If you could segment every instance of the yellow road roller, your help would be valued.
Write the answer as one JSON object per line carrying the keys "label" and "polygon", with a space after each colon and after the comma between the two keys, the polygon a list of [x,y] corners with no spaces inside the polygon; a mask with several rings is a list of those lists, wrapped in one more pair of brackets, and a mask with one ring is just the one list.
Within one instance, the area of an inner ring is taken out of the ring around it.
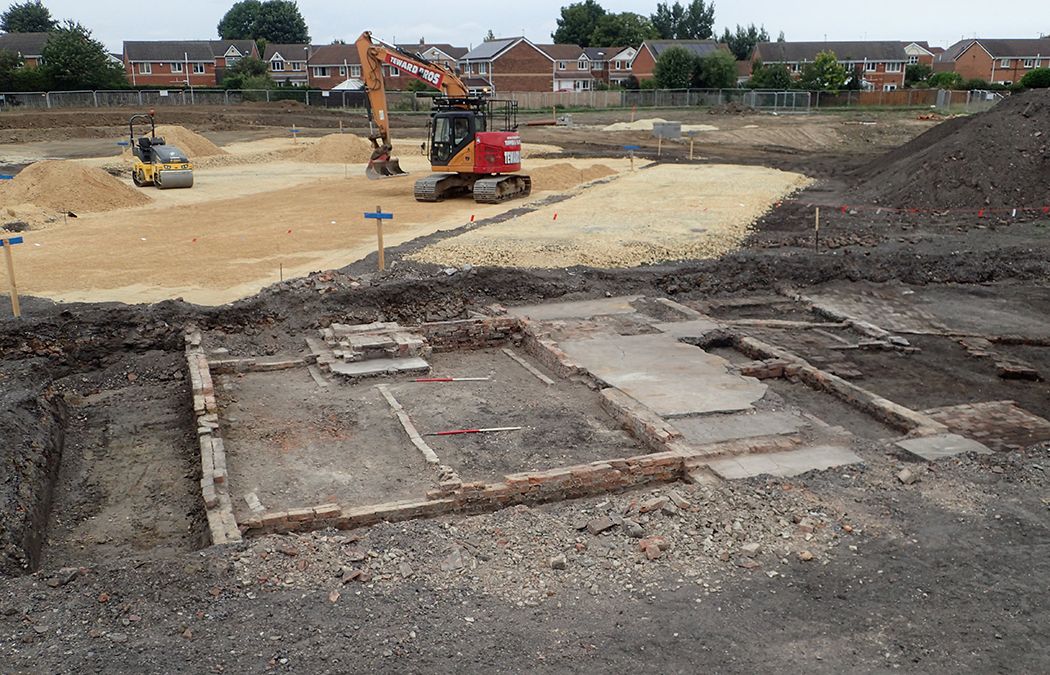
{"label": "yellow road roller", "polygon": [[[139,187],[154,186],[160,189],[189,188],[193,186],[193,167],[185,153],[177,147],[166,144],[164,138],[156,136],[154,110],[147,114],[136,114],[129,119],[130,141],[134,159],[132,174],[134,184]],[[148,123],[150,128],[148,136],[144,135],[136,139],[135,134],[135,122]]]}

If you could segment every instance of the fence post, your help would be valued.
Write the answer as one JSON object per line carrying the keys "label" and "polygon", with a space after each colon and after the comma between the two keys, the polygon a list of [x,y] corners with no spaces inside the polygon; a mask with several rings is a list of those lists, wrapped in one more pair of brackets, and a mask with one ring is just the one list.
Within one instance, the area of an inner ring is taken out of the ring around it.
{"label": "fence post", "polygon": [[93,97],[94,107],[98,108],[99,106],[97,91],[92,91]]}
{"label": "fence post", "polygon": [[228,90],[224,90],[224,103],[225,105],[229,105],[229,97]]}
{"label": "fence post", "polygon": [[52,105],[51,106],[50,92],[46,92],[45,94],[45,98],[46,104],[47,109],[51,109]]}

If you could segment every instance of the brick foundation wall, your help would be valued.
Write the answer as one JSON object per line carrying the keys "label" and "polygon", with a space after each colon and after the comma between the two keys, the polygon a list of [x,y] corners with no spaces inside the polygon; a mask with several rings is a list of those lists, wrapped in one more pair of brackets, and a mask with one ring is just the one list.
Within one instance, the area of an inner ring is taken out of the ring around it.
{"label": "brick foundation wall", "polygon": [[515,317],[506,316],[425,323],[419,326],[418,331],[429,343],[435,352],[484,349],[503,346],[509,342],[518,343],[523,339],[523,330],[522,321]]}
{"label": "brick foundation wall", "polygon": [[192,329],[186,333],[186,355],[192,390],[192,397],[201,457],[201,490],[212,544],[223,544],[241,541],[242,537],[234,516],[229,487],[224,444],[219,434],[218,409],[209,363],[201,345],[200,332]]}

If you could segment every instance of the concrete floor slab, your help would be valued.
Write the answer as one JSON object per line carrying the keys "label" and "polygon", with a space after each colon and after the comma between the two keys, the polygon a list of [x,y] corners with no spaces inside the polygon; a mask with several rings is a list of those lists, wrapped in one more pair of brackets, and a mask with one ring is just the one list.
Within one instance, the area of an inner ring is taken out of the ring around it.
{"label": "concrete floor slab", "polygon": [[618,297],[537,305],[520,306],[508,309],[508,313],[513,316],[525,317],[537,320],[584,319],[599,316],[636,313],[635,308],[630,304],[644,297],[639,295]]}
{"label": "concrete floor slab", "polygon": [[406,358],[386,359],[375,359],[351,362],[336,361],[329,366],[332,373],[346,377],[365,377],[384,374],[413,373],[425,374],[430,372],[430,366],[424,359],[417,357],[410,357]]}
{"label": "concrete floor slab", "polygon": [[671,335],[661,333],[629,336],[612,336],[559,343],[560,348],[574,361],[607,383],[620,389],[664,417],[675,417],[717,412],[733,412],[751,409],[753,403],[765,395],[768,386],[756,379],[728,373],[726,360],[679,341]]}
{"label": "concrete floor slab", "polygon": [[992,450],[977,441],[955,434],[939,434],[937,435],[918,438],[905,439],[897,442],[896,445],[910,453],[928,461],[932,461],[965,453],[974,452],[980,454],[992,454]]}
{"label": "concrete floor slab", "polygon": [[708,467],[722,478],[728,480],[746,478],[765,474],[782,477],[794,476],[813,470],[825,470],[832,467],[863,463],[862,459],[849,449],[835,446],[819,446],[777,453],[743,455],[709,462]]}
{"label": "concrete floor slab", "polygon": [[681,432],[686,442],[695,445],[702,445],[732,440],[756,437],[792,434],[809,426],[809,422],[799,414],[783,411],[771,412],[736,413],[728,415],[707,415],[674,419],[672,425]]}
{"label": "concrete floor slab", "polygon": [[713,331],[723,327],[712,319],[695,319],[681,322],[667,322],[654,324],[653,327],[662,332],[679,339],[684,338],[700,338]]}

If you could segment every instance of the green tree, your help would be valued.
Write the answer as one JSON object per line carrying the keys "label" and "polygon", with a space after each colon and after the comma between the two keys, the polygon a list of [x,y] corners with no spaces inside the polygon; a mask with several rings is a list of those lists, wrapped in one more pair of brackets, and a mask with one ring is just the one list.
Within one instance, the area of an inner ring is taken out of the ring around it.
{"label": "green tree", "polygon": [[600,19],[606,15],[606,10],[594,0],[585,0],[581,2],[576,2],[561,8],[561,15],[557,22],[557,28],[551,35],[555,43],[564,44],[577,44],[584,47],[591,46],[590,39],[596,28]]}
{"label": "green tree", "polygon": [[659,37],[649,18],[632,12],[609,13],[600,18],[589,40],[591,46],[633,46],[640,45],[643,41]]}
{"label": "green tree", "polygon": [[714,3],[707,4],[702,0],[692,0],[686,9],[680,28],[681,35],[679,39],[711,39],[714,34]]}
{"label": "green tree", "polygon": [[682,47],[674,46],[662,52],[656,61],[654,69],[654,81],[659,89],[683,89],[690,86],[697,66],[695,58],[692,53]]}
{"label": "green tree", "polygon": [[828,91],[837,91],[843,88],[849,76],[845,67],[839,63],[833,51],[823,51],[818,53],[814,61],[804,66],[800,82],[803,88],[811,90]]}
{"label": "green tree", "polygon": [[927,81],[933,73],[932,67],[929,64],[916,64],[908,65],[905,70],[905,86],[909,87],[913,87],[918,83]]}
{"label": "green tree", "polygon": [[240,40],[255,39],[257,21],[262,2],[258,0],[241,0],[233,5],[220,20],[217,28],[219,36],[223,39],[232,40]]}
{"label": "green tree", "polygon": [[1020,85],[1025,88],[1050,88],[1050,68],[1043,67],[1034,69],[1025,74],[1020,81]]}
{"label": "green tree", "polygon": [[23,67],[22,61],[16,53],[8,50],[0,50],[0,91],[14,91],[14,87],[16,72]]}
{"label": "green tree", "polygon": [[262,40],[273,43],[305,43],[310,41],[306,23],[295,1],[289,0],[241,0],[233,5],[219,22],[217,29],[221,38],[231,40]]}
{"label": "green tree", "polygon": [[731,33],[728,26],[724,31],[719,41],[726,44],[737,60],[745,60],[749,59],[756,45],[760,42],[768,42],[770,37],[764,26],[760,27],[750,24],[747,28],[737,25],[735,31]]}
{"label": "green tree", "polygon": [[656,12],[651,16],[651,20],[661,39],[707,39],[712,37],[714,21],[714,3],[707,4],[702,0],[693,0],[685,7],[677,0],[672,5],[662,2],[657,4]]}
{"label": "green tree", "polygon": [[848,91],[859,91],[863,89],[864,79],[864,68],[862,64],[855,64],[851,70],[847,70],[847,78],[841,89]]}
{"label": "green tree", "polygon": [[944,72],[936,73],[929,77],[927,81],[928,85],[932,88],[949,89],[957,89],[962,85],[963,78],[958,72]]}
{"label": "green tree", "polygon": [[225,71],[222,84],[226,89],[262,89],[271,88],[274,84],[268,70],[268,63],[256,57],[243,57]]}
{"label": "green tree", "polygon": [[756,61],[753,68],[751,77],[749,81],[749,87],[757,89],[767,89],[784,90],[789,89],[794,85],[794,81],[788,68],[783,64],[766,64]]}
{"label": "green tree", "polygon": [[57,89],[101,89],[127,87],[124,67],[111,61],[103,45],[91,37],[90,31],[74,21],[66,21],[62,26],[52,31],[42,51],[43,63],[40,67],[41,74],[47,79],[51,86]]}
{"label": "green tree", "polygon": [[715,89],[732,88],[736,86],[738,76],[737,71],[736,60],[732,54],[720,49],[697,60],[693,81],[693,86],[699,88],[710,88]]}
{"label": "green tree", "polygon": [[58,27],[58,23],[53,19],[48,9],[38,0],[26,0],[25,2],[12,4],[0,17],[0,30],[12,33],[41,32],[48,32]]}

